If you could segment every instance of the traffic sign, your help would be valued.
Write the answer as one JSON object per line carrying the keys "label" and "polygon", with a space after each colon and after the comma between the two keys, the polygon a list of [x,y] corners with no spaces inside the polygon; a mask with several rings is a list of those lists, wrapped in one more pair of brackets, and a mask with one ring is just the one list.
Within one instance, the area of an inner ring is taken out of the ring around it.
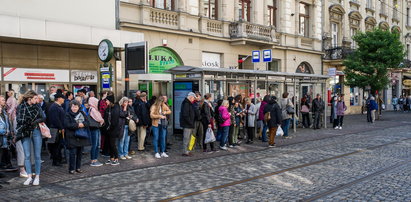
{"label": "traffic sign", "polygon": [[257,63],[260,62],[260,51],[256,50],[258,51],[252,51],[252,61],[253,63]]}
{"label": "traffic sign", "polygon": [[266,50],[263,50],[263,62],[272,62],[272,50],[270,49]]}

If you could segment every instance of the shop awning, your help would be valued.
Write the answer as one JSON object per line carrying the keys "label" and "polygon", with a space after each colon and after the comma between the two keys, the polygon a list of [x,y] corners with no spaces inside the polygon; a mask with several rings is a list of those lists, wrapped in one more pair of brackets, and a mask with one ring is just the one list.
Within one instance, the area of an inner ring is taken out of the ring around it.
{"label": "shop awning", "polygon": [[215,75],[217,74],[221,76],[224,75],[236,75],[249,77],[262,76],[271,76],[291,78],[295,78],[304,79],[308,78],[311,79],[324,80],[330,78],[329,76],[325,75],[311,74],[295,73],[281,72],[277,72],[262,70],[235,69],[221,68],[204,68],[189,66],[178,66],[165,71],[163,72],[174,74],[194,74]]}

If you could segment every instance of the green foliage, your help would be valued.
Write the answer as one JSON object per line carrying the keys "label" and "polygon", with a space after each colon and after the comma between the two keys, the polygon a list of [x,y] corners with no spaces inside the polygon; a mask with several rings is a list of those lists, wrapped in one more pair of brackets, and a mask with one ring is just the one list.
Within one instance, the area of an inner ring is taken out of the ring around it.
{"label": "green foliage", "polygon": [[399,64],[403,61],[405,54],[404,47],[400,40],[400,35],[396,32],[393,33],[379,29],[377,29],[364,33],[360,33],[354,36],[358,48],[351,54],[347,58],[343,63],[346,67],[344,71],[347,85],[354,87],[364,88],[369,85],[373,91],[384,89],[389,83],[388,72],[390,68],[399,68]]}

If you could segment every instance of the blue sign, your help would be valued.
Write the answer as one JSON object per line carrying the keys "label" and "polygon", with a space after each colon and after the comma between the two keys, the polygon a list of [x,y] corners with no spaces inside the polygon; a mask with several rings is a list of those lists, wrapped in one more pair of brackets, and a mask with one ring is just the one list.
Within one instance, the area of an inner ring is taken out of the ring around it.
{"label": "blue sign", "polygon": [[270,49],[266,50],[263,50],[263,62],[272,62],[272,50]]}
{"label": "blue sign", "polygon": [[252,51],[252,61],[253,63],[257,63],[260,62],[260,51]]}
{"label": "blue sign", "polygon": [[102,77],[102,86],[103,90],[105,88],[109,89],[107,88],[110,88],[111,79],[111,75],[110,72],[103,72],[101,73]]}

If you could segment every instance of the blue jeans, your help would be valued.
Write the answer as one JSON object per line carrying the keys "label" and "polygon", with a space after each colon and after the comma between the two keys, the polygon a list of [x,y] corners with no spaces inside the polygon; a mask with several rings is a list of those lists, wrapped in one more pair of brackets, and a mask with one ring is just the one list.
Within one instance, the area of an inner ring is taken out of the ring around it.
{"label": "blue jeans", "polygon": [[282,136],[287,137],[288,135],[288,133],[291,119],[285,119],[287,120],[283,120],[281,125],[282,131],[283,129],[284,135]]}
{"label": "blue jeans", "polygon": [[226,126],[222,127],[222,132],[221,136],[220,147],[224,147],[227,142],[228,138],[229,130],[230,126]]}
{"label": "blue jeans", "polygon": [[163,127],[160,125],[157,127],[153,126],[152,128],[153,134],[153,139],[154,153],[159,153],[158,150],[158,142],[160,142],[160,151],[161,153],[165,152],[166,146],[166,138],[167,128]]}
{"label": "blue jeans", "polygon": [[267,131],[268,127],[266,123],[264,121],[262,131],[262,140],[263,142],[267,142]]}
{"label": "blue jeans", "polygon": [[4,135],[1,141],[2,141],[2,147],[0,148],[8,148],[7,140],[7,136],[5,135]]}
{"label": "blue jeans", "polygon": [[37,127],[33,132],[32,136],[30,137],[26,137],[22,139],[22,143],[24,152],[25,160],[24,159],[25,165],[25,167],[27,174],[32,174],[31,161],[31,155],[33,155],[31,152],[31,146],[33,142],[33,147],[35,162],[35,173],[36,175],[40,175],[41,165],[41,156],[42,140],[42,136],[40,131]]}
{"label": "blue jeans", "polygon": [[221,141],[221,139],[223,131],[223,127],[219,126],[218,125],[217,132],[216,141]]}
{"label": "blue jeans", "polygon": [[98,129],[90,129],[91,145],[91,150],[90,152],[91,156],[91,160],[97,160],[98,158],[100,146],[100,142],[101,138],[100,129],[96,128]]}
{"label": "blue jeans", "polygon": [[128,135],[129,131],[129,126],[125,124],[123,138],[119,139],[118,148],[118,152],[120,157],[128,155],[128,149],[130,140],[130,136]]}

